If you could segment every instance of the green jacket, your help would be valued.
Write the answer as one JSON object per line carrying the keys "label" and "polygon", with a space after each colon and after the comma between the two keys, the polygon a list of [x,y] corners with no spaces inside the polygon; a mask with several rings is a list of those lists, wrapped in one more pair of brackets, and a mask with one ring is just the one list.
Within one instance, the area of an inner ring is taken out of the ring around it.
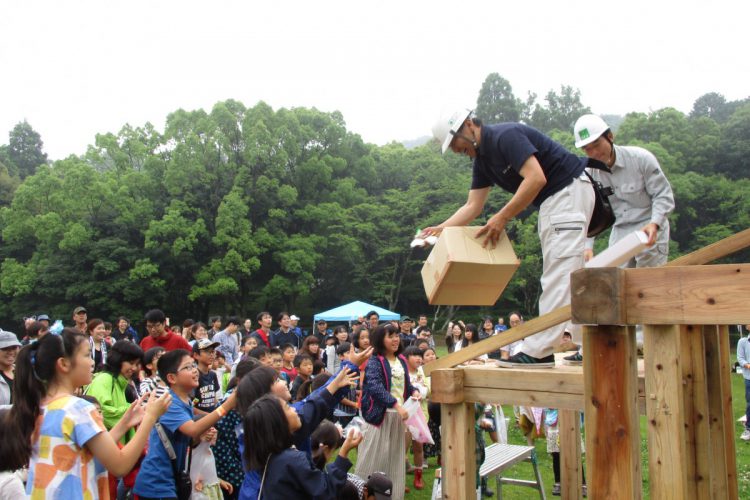
{"label": "green jacket", "polygon": [[[126,378],[119,374],[115,379],[111,373],[105,371],[96,373],[91,383],[85,390],[85,394],[95,397],[98,401],[102,411],[105,427],[109,430],[119,421],[130,406],[126,399],[125,390],[129,382]],[[125,445],[135,434],[135,429],[129,429],[120,442]]]}

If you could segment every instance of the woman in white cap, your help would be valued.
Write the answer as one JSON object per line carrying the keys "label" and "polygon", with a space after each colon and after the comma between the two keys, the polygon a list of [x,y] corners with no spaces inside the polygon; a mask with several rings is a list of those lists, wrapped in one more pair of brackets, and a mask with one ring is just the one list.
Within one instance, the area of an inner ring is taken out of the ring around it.
{"label": "woman in white cap", "polygon": [[14,367],[17,355],[21,346],[16,335],[11,332],[0,330],[0,406],[9,405],[12,403],[12,395],[14,375]]}

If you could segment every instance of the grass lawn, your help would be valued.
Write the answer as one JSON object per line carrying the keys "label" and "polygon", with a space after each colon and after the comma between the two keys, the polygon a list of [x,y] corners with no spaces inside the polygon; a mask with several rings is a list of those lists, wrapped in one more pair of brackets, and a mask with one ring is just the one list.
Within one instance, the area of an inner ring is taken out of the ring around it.
{"label": "grass lawn", "polygon": [[[739,439],[742,429],[741,424],[735,421],[745,412],[744,382],[741,374],[732,374],[733,413],[735,424],[735,438],[737,454],[737,472],[739,487],[739,498],[750,498],[750,442],[746,442]],[[553,483],[552,460],[546,449],[546,442],[542,439],[538,439],[535,444],[539,466],[543,479],[546,495],[550,497]],[[433,458],[428,461],[430,468],[424,472],[425,489],[417,492],[413,487],[413,475],[407,475],[406,483],[411,489],[411,493],[407,494],[405,498],[410,499],[430,499],[436,466],[435,459]],[[643,486],[644,498],[649,498],[648,458],[645,416],[641,416],[641,451],[643,467]],[[510,499],[521,499],[538,498],[533,490],[528,488],[505,485],[503,489],[503,498]],[[525,438],[514,424],[512,417],[513,413],[511,406],[503,406],[505,415],[511,417],[508,433],[509,443],[526,445]],[[507,477],[533,480],[534,476],[531,464],[527,463],[522,463],[509,470]],[[495,489],[494,479],[490,483],[490,489]],[[488,446],[491,442],[488,434],[485,440]],[[733,364],[736,357],[732,351],[731,359]],[[444,356],[444,351],[438,354]]]}

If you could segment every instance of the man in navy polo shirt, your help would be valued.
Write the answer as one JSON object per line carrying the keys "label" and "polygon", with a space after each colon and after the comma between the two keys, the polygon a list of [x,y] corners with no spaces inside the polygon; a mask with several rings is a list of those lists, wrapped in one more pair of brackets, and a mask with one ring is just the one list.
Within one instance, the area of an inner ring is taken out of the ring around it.
{"label": "man in navy polo shirt", "polygon": [[[467,202],[442,224],[427,228],[422,233],[423,237],[439,234],[444,227],[468,225],[481,214],[492,186],[496,185],[513,194],[509,202],[490,218],[476,235],[484,238],[484,245],[496,245],[507,223],[530,205],[539,208],[538,231],[543,255],[542,294],[539,301],[540,316],[570,302],[570,273],[582,267],[587,230],[594,208],[594,189],[584,172],[587,160],[571,154],[560,145],[534,128],[518,123],[502,123],[495,125],[485,125],[468,110],[463,109],[440,119],[433,128],[433,135],[441,143],[443,154],[449,149],[473,159],[473,176]],[[502,366],[554,367],[554,348],[560,341],[563,332],[567,329],[580,337],[580,330],[567,322],[524,339],[520,352],[501,362]]]}

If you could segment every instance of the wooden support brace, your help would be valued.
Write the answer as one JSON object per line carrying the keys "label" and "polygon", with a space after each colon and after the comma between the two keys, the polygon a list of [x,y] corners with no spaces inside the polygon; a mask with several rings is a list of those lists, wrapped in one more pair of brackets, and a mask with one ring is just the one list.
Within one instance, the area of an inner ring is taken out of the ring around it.
{"label": "wooden support brace", "polygon": [[634,332],[623,326],[587,326],[583,328],[584,378],[588,491],[590,498],[641,499],[640,433],[638,411],[637,356]]}
{"label": "wooden support brace", "polygon": [[469,403],[441,404],[442,438],[442,497],[446,500],[462,500],[474,498],[476,494],[476,447],[474,403]]}
{"label": "wooden support brace", "polygon": [[582,498],[582,474],[581,449],[581,415],[578,411],[564,410],[559,410],[558,424],[560,441],[561,493],[562,498],[574,499],[578,499]]}

